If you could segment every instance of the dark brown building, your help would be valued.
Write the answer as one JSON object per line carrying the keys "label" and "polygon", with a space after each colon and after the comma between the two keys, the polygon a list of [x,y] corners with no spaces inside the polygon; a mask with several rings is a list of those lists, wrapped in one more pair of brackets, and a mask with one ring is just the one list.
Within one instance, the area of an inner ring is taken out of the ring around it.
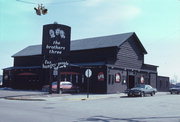
{"label": "dark brown building", "polygon": [[165,91],[169,91],[170,85],[169,81],[169,77],[162,76],[158,76],[157,79],[157,90],[160,91],[164,92]]}
{"label": "dark brown building", "polygon": [[[95,93],[114,93],[123,92],[125,89],[134,87],[136,84],[143,83],[149,84],[154,87],[157,87],[157,66],[145,64],[144,60],[144,56],[147,52],[138,38],[136,34],[134,32],[130,33],[127,33],[108,36],[99,37],[83,39],[71,41],[70,52],[70,56],[69,58],[70,62],[70,66],[66,69],[62,69],[60,77],[54,77],[54,81],[58,80],[62,81],[66,79],[76,85],[80,86],[82,92],[85,92],[87,88],[87,79],[84,73],[87,68],[92,69],[92,75],[90,78],[90,92]],[[50,74],[48,69],[42,69],[42,63],[43,57],[41,49],[41,45],[34,45],[25,48],[12,56],[14,59],[14,66],[9,68],[4,69],[3,76],[5,86],[9,86],[13,88],[22,89],[41,89],[43,85],[45,85],[49,83]]]}

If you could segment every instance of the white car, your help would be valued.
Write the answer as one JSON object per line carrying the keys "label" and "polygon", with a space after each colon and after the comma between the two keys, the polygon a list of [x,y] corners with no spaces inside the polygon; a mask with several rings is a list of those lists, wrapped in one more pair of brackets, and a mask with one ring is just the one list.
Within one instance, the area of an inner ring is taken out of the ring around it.
{"label": "white car", "polygon": [[[60,93],[67,92],[74,92],[79,93],[80,92],[79,87],[72,84],[71,82],[67,81],[61,81],[60,84]],[[57,91],[57,82],[52,82],[52,91],[55,92]],[[45,92],[49,91],[49,85],[45,85],[44,87],[43,85],[42,91],[47,91]]]}

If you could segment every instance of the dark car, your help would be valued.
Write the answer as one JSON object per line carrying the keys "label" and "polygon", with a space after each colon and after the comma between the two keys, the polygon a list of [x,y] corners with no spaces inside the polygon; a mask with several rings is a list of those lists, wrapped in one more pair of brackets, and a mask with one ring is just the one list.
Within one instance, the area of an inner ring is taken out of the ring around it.
{"label": "dark car", "polygon": [[125,92],[129,97],[132,96],[141,96],[142,97],[147,95],[148,94],[152,95],[151,96],[155,95],[155,94],[157,91],[157,89],[152,87],[153,86],[143,84],[139,84],[135,86],[135,87],[125,91]]}
{"label": "dark car", "polygon": [[[80,92],[79,87],[72,84],[71,82],[67,81],[61,81],[60,84],[60,93],[67,92],[74,92],[79,93]],[[57,82],[52,82],[52,91],[55,92],[57,91]],[[48,92],[49,90],[49,85],[46,85],[42,87],[42,91]]]}
{"label": "dark car", "polygon": [[171,88],[170,87],[169,91],[172,95],[173,93],[176,94],[180,94],[180,86],[175,86]]}

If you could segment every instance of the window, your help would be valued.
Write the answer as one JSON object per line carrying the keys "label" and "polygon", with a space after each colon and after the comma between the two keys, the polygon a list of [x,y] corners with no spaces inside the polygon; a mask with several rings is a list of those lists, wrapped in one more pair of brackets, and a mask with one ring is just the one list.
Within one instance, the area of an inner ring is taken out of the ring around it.
{"label": "window", "polygon": [[84,83],[84,75],[82,75],[82,83]]}
{"label": "window", "polygon": [[111,84],[111,75],[109,75],[108,78],[108,84]]}
{"label": "window", "polygon": [[70,76],[70,81],[71,83],[73,78],[71,77],[73,77],[71,73]]}
{"label": "window", "polygon": [[75,78],[76,76],[76,83],[78,83],[78,75],[76,74]]}
{"label": "window", "polygon": [[112,79],[112,84],[114,84],[115,78],[115,76],[113,75],[111,75]]}

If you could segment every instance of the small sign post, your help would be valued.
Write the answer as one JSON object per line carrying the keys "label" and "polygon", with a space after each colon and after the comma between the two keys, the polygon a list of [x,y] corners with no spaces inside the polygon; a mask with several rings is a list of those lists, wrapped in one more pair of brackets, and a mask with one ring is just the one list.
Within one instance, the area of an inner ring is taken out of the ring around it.
{"label": "small sign post", "polygon": [[89,98],[89,79],[92,75],[92,70],[91,69],[87,69],[85,72],[85,76],[87,77],[87,98]]}
{"label": "small sign post", "polygon": [[53,73],[54,76],[58,76],[58,68],[54,68]]}

